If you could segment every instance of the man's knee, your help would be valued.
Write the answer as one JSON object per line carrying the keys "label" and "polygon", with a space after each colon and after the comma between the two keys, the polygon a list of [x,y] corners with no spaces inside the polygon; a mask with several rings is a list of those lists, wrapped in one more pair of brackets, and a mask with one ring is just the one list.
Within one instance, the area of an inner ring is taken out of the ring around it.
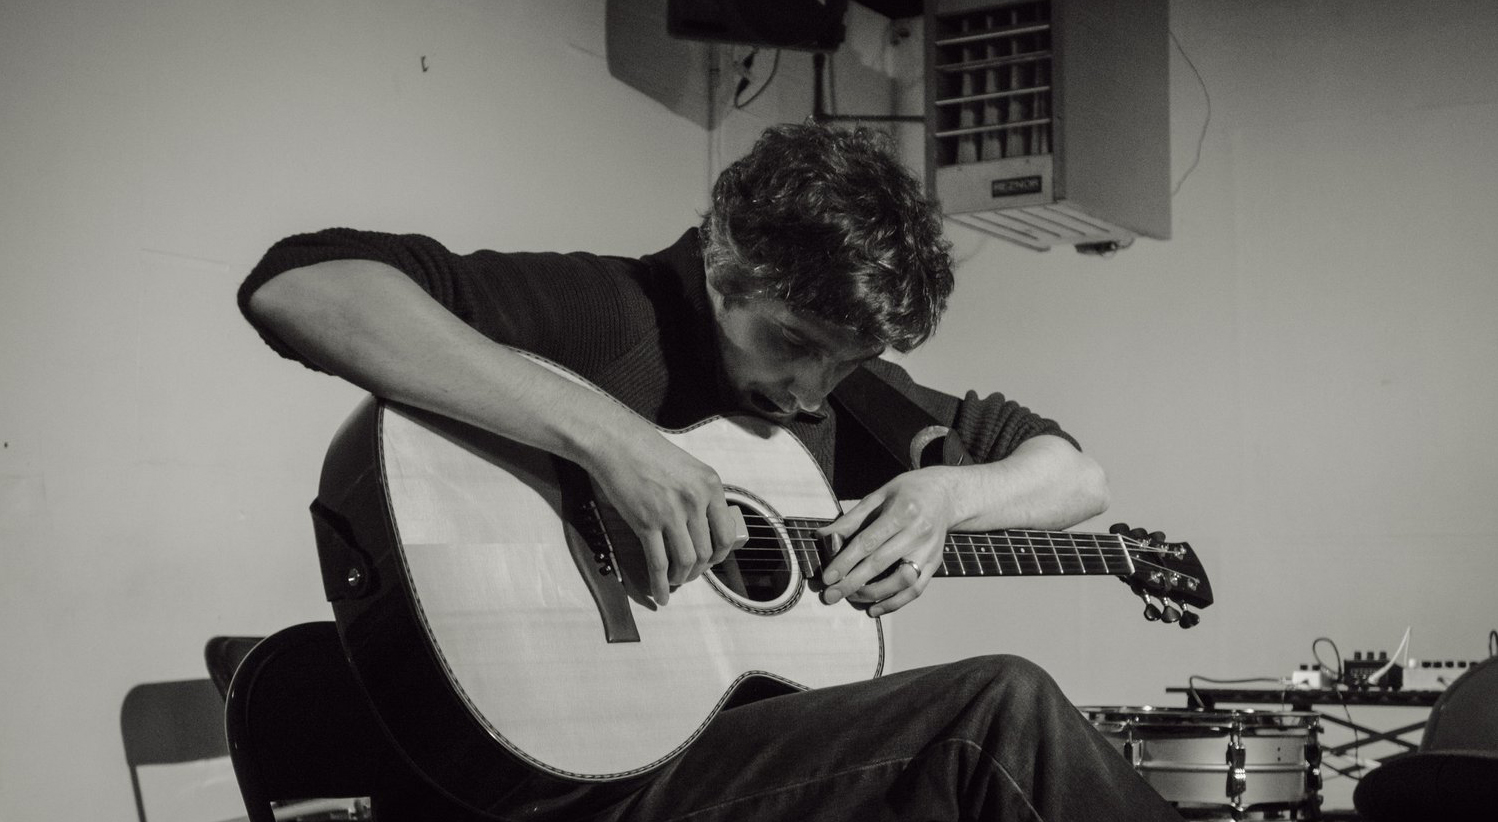
{"label": "man's knee", "polygon": [[1043,668],[1026,658],[1011,654],[995,654],[972,657],[957,663],[978,675],[990,678],[1017,681],[1027,681],[1042,680],[1049,683],[1052,679]]}
{"label": "man's knee", "polygon": [[1023,657],[1007,654],[977,656],[960,663],[966,675],[1012,704],[1034,705],[1041,704],[1069,704],[1052,677],[1040,666]]}

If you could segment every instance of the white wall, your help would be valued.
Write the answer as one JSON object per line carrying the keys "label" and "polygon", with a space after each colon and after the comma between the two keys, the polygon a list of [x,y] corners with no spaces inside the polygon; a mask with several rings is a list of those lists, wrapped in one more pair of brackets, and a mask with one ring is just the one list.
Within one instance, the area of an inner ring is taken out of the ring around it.
{"label": "white wall", "polygon": [[[431,234],[453,246],[649,253],[695,220],[709,172],[741,152],[764,123],[802,118],[810,109],[809,57],[787,52],[774,87],[711,136],[609,77],[603,64],[603,0],[423,3],[7,0],[0,15],[0,620],[0,822],[51,817],[126,820],[134,817],[119,737],[119,702],[134,683],[202,676],[201,643],[214,634],[255,634],[326,616],[306,512],[327,440],[357,392],[277,359],[253,337],[232,306],[237,282],[268,244],[289,233],[337,224]],[[957,301],[936,340],[906,361],[919,376],[948,389],[997,388],[1062,421],[1109,470],[1116,502],[1096,527],[1123,519],[1191,541],[1206,561],[1220,600],[1192,633],[1145,623],[1124,588],[1108,580],[941,582],[889,623],[900,668],[976,653],[1015,651],[1044,663],[1080,703],[1180,704],[1162,691],[1190,676],[1276,676],[1307,660],[1312,638],[1330,635],[1345,649],[1391,648],[1410,624],[1420,657],[1477,657],[1498,617],[1492,606],[1495,444],[1485,416],[1498,398],[1495,254],[1498,12],[1483,0],[1429,2],[1417,16],[1392,1],[1178,2],[1172,25],[1206,79],[1213,110],[1200,164],[1176,197],[1175,240],[1140,243],[1106,262],[1059,250],[1040,255],[952,228],[962,258]],[[839,111],[870,111],[911,86],[909,45],[887,47],[882,18],[854,7],[852,42],[837,58]],[[1175,173],[1190,165],[1204,111],[1202,90],[1177,54],[1172,85]]]}
{"label": "white wall", "polygon": [[603,0],[368,2],[6,0],[0,16],[0,469],[0,820],[135,818],[118,725],[122,698],[136,683],[203,677],[202,643],[214,634],[264,634],[301,621],[326,618],[307,509],[329,437],[358,395],[353,389],[275,358],[241,320],[233,303],[237,284],[270,242],[331,224],[429,233],[454,247],[649,253],[671,243],[696,217],[707,183],[707,143],[700,129],[610,78],[604,63]]}
{"label": "white wall", "polygon": [[[1311,659],[1311,641],[1330,636],[1343,651],[1393,649],[1411,625],[1413,657],[1477,659],[1487,655],[1487,631],[1498,627],[1492,581],[1498,578],[1498,440],[1491,421],[1498,390],[1498,123],[1498,7],[1481,0],[1419,4],[1287,0],[1271,3],[1175,2],[1172,27],[1205,79],[1212,110],[1201,161],[1174,199],[1174,240],[1143,241],[1105,261],[1061,249],[1036,254],[953,226],[950,233],[964,259],[954,306],[936,339],[907,360],[910,368],[944,387],[994,386],[1062,421],[1108,469],[1115,502],[1089,529],[1125,520],[1191,542],[1209,570],[1218,600],[1192,632],[1145,622],[1125,587],[1108,581],[941,582],[892,623],[902,665],[1005,649],[1044,663],[1080,704],[1182,705],[1181,695],[1163,693],[1194,675],[1217,678],[1280,677]],[[1196,78],[1178,52],[1172,60],[1173,159],[1177,180],[1192,162],[1207,104]],[[1362,708],[1353,717],[1384,728],[1401,724],[1388,709]],[[1327,803],[1347,808],[1350,783],[1331,781]]]}

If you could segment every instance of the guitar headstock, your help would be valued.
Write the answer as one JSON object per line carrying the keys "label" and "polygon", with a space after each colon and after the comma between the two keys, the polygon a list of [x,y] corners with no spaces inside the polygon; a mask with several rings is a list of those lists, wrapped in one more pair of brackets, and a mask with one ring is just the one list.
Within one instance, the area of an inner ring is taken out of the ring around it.
{"label": "guitar headstock", "polygon": [[1213,604],[1211,587],[1205,571],[1189,544],[1184,542],[1168,542],[1162,532],[1147,532],[1142,528],[1132,528],[1123,522],[1112,526],[1109,532],[1121,538],[1133,562],[1134,572],[1120,577],[1146,602],[1144,615],[1147,619],[1179,624],[1184,628],[1190,628],[1199,622],[1199,615],[1187,610],[1187,606],[1202,609]]}

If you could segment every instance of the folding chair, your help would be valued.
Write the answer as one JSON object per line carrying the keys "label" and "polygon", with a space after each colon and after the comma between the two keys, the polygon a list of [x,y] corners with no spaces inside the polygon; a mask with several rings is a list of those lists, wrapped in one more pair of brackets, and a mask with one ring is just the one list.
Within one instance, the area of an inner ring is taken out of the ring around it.
{"label": "folding chair", "polygon": [[[224,705],[222,697],[209,679],[145,683],[132,687],[124,699],[121,710],[121,732],[139,820],[147,822],[147,802],[139,770],[142,766],[199,763],[210,765],[210,760],[228,757],[228,752],[222,722]],[[201,770],[198,779],[211,772]]]}

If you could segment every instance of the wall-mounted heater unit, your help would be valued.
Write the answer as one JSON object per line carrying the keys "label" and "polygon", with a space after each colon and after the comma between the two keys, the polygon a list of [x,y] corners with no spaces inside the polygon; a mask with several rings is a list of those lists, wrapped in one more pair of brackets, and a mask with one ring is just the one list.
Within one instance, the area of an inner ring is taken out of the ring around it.
{"label": "wall-mounted heater unit", "polygon": [[1137,235],[1166,240],[1170,236],[1169,43],[1167,0],[927,0],[925,16],[927,181],[950,220],[1040,251],[1056,245],[1075,245],[1081,250],[1106,250],[1129,245]]}

